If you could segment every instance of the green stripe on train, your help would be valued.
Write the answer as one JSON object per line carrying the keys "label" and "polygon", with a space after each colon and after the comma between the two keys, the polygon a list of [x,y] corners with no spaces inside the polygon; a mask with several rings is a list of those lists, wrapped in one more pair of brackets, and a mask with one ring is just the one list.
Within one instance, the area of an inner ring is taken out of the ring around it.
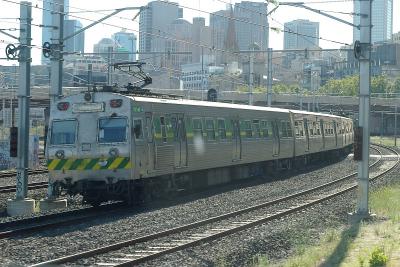
{"label": "green stripe on train", "polygon": [[73,159],[49,159],[47,162],[48,170],[52,171],[55,170],[76,170],[80,171],[85,170],[107,170],[124,169],[128,169],[132,168],[133,164],[131,162],[129,157],[111,157],[107,158],[95,158]]}

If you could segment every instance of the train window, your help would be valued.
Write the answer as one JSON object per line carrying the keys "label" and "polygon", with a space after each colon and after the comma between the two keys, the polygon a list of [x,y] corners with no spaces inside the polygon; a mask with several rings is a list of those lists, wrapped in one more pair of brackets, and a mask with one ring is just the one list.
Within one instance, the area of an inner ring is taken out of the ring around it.
{"label": "train window", "polygon": [[161,134],[162,140],[165,144],[167,141],[167,135],[166,122],[165,117],[161,116],[160,118],[160,122]]}
{"label": "train window", "polygon": [[304,135],[303,122],[301,121],[296,121],[295,124],[295,133],[297,137],[305,136]]}
{"label": "train window", "polygon": [[286,122],[287,128],[286,126],[287,133],[287,137],[293,137],[292,129],[291,124],[290,122]]}
{"label": "train window", "polygon": [[251,138],[253,134],[252,135],[251,121],[249,120],[247,120],[243,122],[243,127],[244,125],[243,129],[245,132],[245,137],[247,138]]}
{"label": "train window", "polygon": [[140,119],[135,119],[134,122],[133,126],[134,134],[136,139],[142,139],[143,137],[142,124],[142,120]]}
{"label": "train window", "polygon": [[309,135],[312,136],[314,135],[314,132],[315,122],[313,123],[309,123]]}
{"label": "train window", "polygon": [[126,118],[112,118],[109,117],[105,118],[100,118],[99,121],[99,135],[98,137],[99,143],[126,142],[126,132],[127,122]]}
{"label": "train window", "polygon": [[272,133],[271,127],[271,123],[267,121],[263,120],[262,122],[261,120],[261,128],[262,134],[264,138],[269,138]]}
{"label": "train window", "polygon": [[218,119],[218,133],[220,140],[225,140],[226,138],[226,131],[225,120],[223,119]]}
{"label": "train window", "polygon": [[195,137],[201,137],[201,139],[203,135],[202,124],[202,123],[200,119],[196,118],[197,119],[193,119],[193,132]]}
{"label": "train window", "polygon": [[253,128],[254,136],[255,138],[259,138],[260,136],[260,124],[259,120],[253,120]]}
{"label": "train window", "polygon": [[315,134],[317,135],[321,135],[320,124],[321,123],[317,122],[313,124],[315,124],[315,131],[316,129]]}
{"label": "train window", "polygon": [[281,121],[279,129],[279,136],[282,137],[287,137],[286,123],[285,121]]}
{"label": "train window", "polygon": [[215,136],[214,121],[211,119],[206,119],[206,128],[207,136],[207,140],[215,140]]}
{"label": "train window", "polygon": [[51,135],[51,144],[54,145],[60,145],[73,144],[75,143],[76,135],[77,121],[75,120],[64,120],[60,121],[54,121],[52,122]]}

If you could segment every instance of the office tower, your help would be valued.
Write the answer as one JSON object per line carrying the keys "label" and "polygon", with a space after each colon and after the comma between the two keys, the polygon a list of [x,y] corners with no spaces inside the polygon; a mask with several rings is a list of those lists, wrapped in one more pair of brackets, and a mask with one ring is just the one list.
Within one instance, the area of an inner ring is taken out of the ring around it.
{"label": "office tower", "polygon": [[288,22],[284,24],[284,49],[297,49],[314,48],[319,46],[319,22],[312,22],[308,20],[293,20],[295,21]]}
{"label": "office tower", "polygon": [[215,56],[216,64],[218,65],[222,63],[223,59],[223,53],[221,52],[224,48],[224,44],[227,36],[227,32],[230,14],[230,10],[219,10],[221,11],[214,12],[210,14],[210,19],[211,41],[211,45],[213,49],[213,53]]}
{"label": "office tower", "polygon": [[205,18],[201,17],[194,17],[193,19],[192,32],[192,41],[194,45],[192,47],[192,62],[199,62],[204,61],[204,56],[210,54],[211,40],[211,32],[210,27],[206,26],[205,25]]}
{"label": "office tower", "polygon": [[[371,17],[373,26],[371,30],[371,43],[382,42],[391,39],[393,31],[393,0],[373,0],[372,3],[372,15]],[[353,29],[353,42],[360,39],[360,30],[355,27]],[[357,0],[353,2],[354,4],[354,13],[359,14],[360,12],[360,2],[361,1]],[[353,24],[360,25],[360,16],[356,15],[353,18]]]}
{"label": "office tower", "polygon": [[234,9],[235,26],[237,43],[239,50],[248,50],[252,44],[257,43],[260,48],[264,50],[268,48],[268,28],[269,26],[267,16],[267,3],[257,2],[244,1],[235,4]]}
{"label": "office tower", "polygon": [[103,38],[96,44],[94,44],[93,51],[95,53],[101,54],[99,55],[104,58],[108,58],[108,48],[110,47],[114,50],[112,51],[116,50],[116,45],[113,39],[109,38]]}
{"label": "office tower", "polygon": [[[165,46],[166,40],[172,38],[167,30],[170,24],[175,20],[182,16],[182,12],[177,3],[155,1],[149,2],[145,9],[144,8],[140,14],[139,25],[139,51],[144,53],[159,52],[167,52]],[[160,66],[163,57],[153,57],[149,59],[149,54],[140,54],[139,59],[147,59],[146,62],[149,62],[156,66]]]}
{"label": "office tower", "polygon": [[136,60],[136,44],[137,38],[135,34],[134,33],[130,33],[123,31],[121,31],[114,34],[113,34],[112,38],[117,46],[117,50],[122,52],[126,52],[127,54],[126,55],[120,54],[121,55],[116,55],[116,58],[121,59],[119,60],[132,61],[131,62]]}
{"label": "office tower", "polygon": [[[52,15],[51,13],[53,9],[53,4],[54,3],[49,0],[43,2],[42,24],[43,25],[44,25],[42,29],[42,44],[45,42],[51,42],[52,28],[48,26],[52,26]],[[63,19],[68,19],[69,5],[69,0],[64,0],[64,13],[67,13],[66,14]],[[42,54],[41,60],[42,64],[49,64],[50,62],[50,58],[45,58]]]}
{"label": "office tower", "polygon": [[[84,51],[85,34],[86,33],[82,32],[69,39],[64,42],[64,49],[62,49],[66,52],[72,53],[76,52],[83,53]],[[70,36],[71,35],[81,29],[82,29],[82,24],[77,20],[64,20],[64,37]]]}

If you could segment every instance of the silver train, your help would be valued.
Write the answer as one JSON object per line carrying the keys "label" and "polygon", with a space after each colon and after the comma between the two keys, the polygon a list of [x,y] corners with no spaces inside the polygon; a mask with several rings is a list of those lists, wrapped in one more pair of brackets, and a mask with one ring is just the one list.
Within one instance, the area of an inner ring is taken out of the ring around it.
{"label": "silver train", "polygon": [[328,155],[334,157],[350,153],[353,141],[353,122],[348,118],[331,115],[284,109],[201,101],[137,96],[107,92],[86,92],[59,99],[51,108],[49,130],[46,147],[46,154],[50,178],[51,194],[56,196],[63,192],[83,195],[84,201],[95,205],[108,200],[124,200],[132,203],[174,192],[224,183],[237,179],[259,175],[268,177],[269,171],[290,168],[295,164],[303,165],[314,158]]}

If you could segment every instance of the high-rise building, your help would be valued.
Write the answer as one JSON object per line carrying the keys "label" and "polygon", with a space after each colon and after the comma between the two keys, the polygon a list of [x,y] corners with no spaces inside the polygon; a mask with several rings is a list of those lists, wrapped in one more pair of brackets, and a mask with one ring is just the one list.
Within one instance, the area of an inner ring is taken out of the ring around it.
{"label": "high-rise building", "polygon": [[267,4],[260,2],[243,1],[235,4],[234,9],[235,27],[237,43],[239,50],[248,50],[252,44],[257,43],[260,49],[268,49],[268,28],[269,26],[267,16]]}
{"label": "high-rise building", "polygon": [[[149,2],[145,9],[144,8],[140,14],[139,25],[139,52],[167,52],[165,47],[166,41],[171,38],[170,34],[167,31],[170,24],[175,20],[182,16],[182,10],[179,8],[177,3],[171,2],[152,1],[154,2]],[[160,55],[160,57],[150,57],[152,58],[144,61],[149,62],[158,67],[163,59]],[[149,54],[140,54],[139,59],[149,58]]]}
{"label": "high-rise building", "polygon": [[108,48],[110,47],[114,50],[112,51],[116,50],[116,45],[113,39],[109,38],[103,38],[96,44],[94,44],[93,48],[93,52],[96,53],[100,54],[101,57],[106,58],[108,57]]}
{"label": "high-rise building", "polygon": [[319,22],[312,22],[308,20],[293,20],[295,21],[288,22],[284,24],[284,49],[297,49],[314,48],[319,47]]}
{"label": "high-rise building", "polygon": [[[76,52],[84,53],[84,48],[85,36],[84,32],[82,32],[77,35],[69,39],[64,42],[64,47],[63,51],[71,53]],[[77,20],[64,20],[64,37],[71,35],[82,28],[82,24]]]}
{"label": "high-rise building", "polygon": [[211,32],[210,27],[205,25],[205,18],[201,17],[194,17],[193,19],[192,30],[192,41],[194,45],[192,47],[192,62],[199,62],[203,61],[204,63],[204,56],[210,54],[211,40]]}
{"label": "high-rise building", "polygon": [[[52,26],[52,15],[51,13],[53,9],[53,2],[51,1],[43,1],[42,25],[44,25],[42,29],[42,44],[45,42],[51,42],[52,28],[48,26]],[[69,0],[64,0],[64,12],[68,15],[69,8]],[[49,64],[50,62],[50,58],[45,58],[42,54],[41,62],[42,60],[42,64]],[[67,15],[66,16],[65,14],[64,19],[68,19]]]}
{"label": "high-rise building", "polygon": [[212,46],[216,49],[223,49],[227,31],[230,13],[229,14],[229,10],[221,10],[210,14],[210,27],[212,34]]}
{"label": "high-rise building", "polygon": [[[167,30],[172,38],[165,40],[165,47],[166,51],[171,52],[192,52],[193,45],[192,38],[192,23],[180,18],[175,20],[168,26]],[[182,64],[187,64],[192,62],[192,54],[176,54],[172,53],[167,55],[161,63],[161,67],[166,67],[171,70],[174,69],[180,69]]]}
{"label": "high-rise building", "polygon": [[117,50],[121,52],[126,52],[127,54],[126,55],[120,54],[122,55],[117,55],[116,58],[122,60],[131,61],[131,62],[136,60],[136,44],[137,38],[135,34],[134,33],[130,33],[123,31],[114,33],[112,37],[117,47]]}
{"label": "high-rise building", "polygon": [[[371,17],[372,21],[371,38],[371,43],[382,42],[391,39],[393,31],[393,0],[373,0],[372,3],[372,12]],[[353,29],[353,42],[360,39],[360,30],[355,27]],[[353,1],[354,5],[354,13],[360,13],[360,1]],[[353,18],[353,24],[360,25],[360,16],[355,15]]]}

